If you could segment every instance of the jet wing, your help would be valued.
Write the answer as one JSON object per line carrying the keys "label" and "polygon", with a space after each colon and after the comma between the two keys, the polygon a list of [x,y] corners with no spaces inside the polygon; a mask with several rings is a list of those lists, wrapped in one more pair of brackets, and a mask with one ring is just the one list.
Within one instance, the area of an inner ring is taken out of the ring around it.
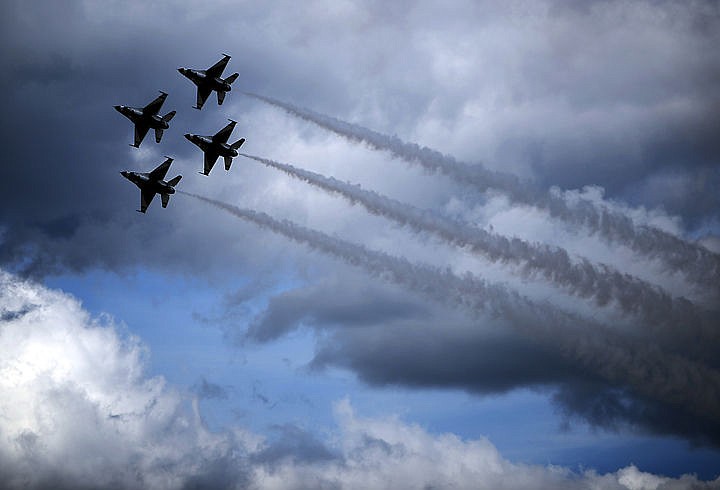
{"label": "jet wing", "polygon": [[196,104],[196,109],[201,109],[212,91],[210,87],[203,85],[198,86]]}
{"label": "jet wing", "polygon": [[143,108],[143,112],[146,114],[157,114],[162,106],[168,94],[163,92],[160,93],[162,94]]}
{"label": "jet wing", "polygon": [[146,135],[150,127],[140,124],[135,123],[134,140],[134,146],[138,148]]}
{"label": "jet wing", "polygon": [[213,142],[220,143],[226,143],[236,124],[236,121],[230,120],[229,124],[219,131],[212,137]]}
{"label": "jet wing", "polygon": [[227,64],[231,57],[225,54],[222,59],[206,70],[206,75],[211,78],[216,78],[221,76]]}
{"label": "jet wing", "polygon": [[140,212],[145,213],[148,207],[152,201],[156,193],[152,191],[142,190],[141,193],[141,205]]}
{"label": "jet wing", "polygon": [[220,154],[213,152],[204,152],[204,174],[207,176],[215,164]]}
{"label": "jet wing", "polygon": [[167,157],[166,161],[161,164],[149,173],[149,179],[156,181],[163,180],[165,177],[174,158]]}

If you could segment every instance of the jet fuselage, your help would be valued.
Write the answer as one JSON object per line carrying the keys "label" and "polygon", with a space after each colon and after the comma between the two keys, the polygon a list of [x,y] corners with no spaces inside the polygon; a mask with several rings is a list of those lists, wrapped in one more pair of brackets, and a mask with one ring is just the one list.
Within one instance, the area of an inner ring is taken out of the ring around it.
{"label": "jet fuselage", "polygon": [[152,129],[160,129],[164,130],[169,128],[169,124],[159,114],[145,114],[142,108],[137,108],[119,105],[113,107],[120,113],[136,124],[139,122]]}
{"label": "jet fuselage", "polygon": [[204,152],[210,150],[214,150],[219,156],[226,157],[237,157],[239,152],[226,143],[220,143],[213,141],[212,136],[205,136],[188,133],[183,136],[198,147]]}
{"label": "jet fuselage", "polygon": [[199,86],[204,85],[216,91],[228,92],[231,91],[231,85],[218,77],[208,77],[205,70],[198,70],[183,68],[179,68],[178,71],[184,76],[191,80],[195,85]]}
{"label": "jet fuselage", "polygon": [[165,180],[154,180],[149,178],[149,173],[142,173],[127,171],[121,171],[121,175],[135,184],[140,190],[150,191],[161,194],[174,194],[175,190],[173,186],[169,185]]}

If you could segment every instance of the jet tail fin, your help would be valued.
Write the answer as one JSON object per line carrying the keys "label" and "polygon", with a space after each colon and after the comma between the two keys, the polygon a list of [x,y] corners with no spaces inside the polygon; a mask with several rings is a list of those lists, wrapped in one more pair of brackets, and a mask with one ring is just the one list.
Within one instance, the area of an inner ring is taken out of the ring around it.
{"label": "jet tail fin", "polygon": [[240,139],[231,145],[231,148],[235,150],[239,149],[245,141],[245,138],[242,138]]}
{"label": "jet tail fin", "polygon": [[222,105],[223,102],[227,92],[220,90],[218,92],[217,90],[217,95],[218,105]]}
{"label": "jet tail fin", "polygon": [[168,113],[164,116],[162,118],[165,122],[169,123],[172,119],[176,113],[174,110]]}
{"label": "jet tail fin", "polygon": [[229,156],[225,156],[227,157],[224,157],[224,162],[226,171],[230,169],[232,162],[233,158]]}
{"label": "jet tail fin", "polygon": [[169,202],[170,196],[170,194],[161,194],[161,200],[163,209],[164,208],[166,208]]}
{"label": "jet tail fin", "polygon": [[240,73],[235,73],[229,76],[225,79],[224,80],[226,83],[231,84],[238,78],[239,74]]}
{"label": "jet tail fin", "polygon": [[160,143],[163,134],[163,130],[158,128],[156,128],[155,131],[155,135],[156,143]]}
{"label": "jet tail fin", "polygon": [[172,187],[174,187],[179,183],[182,178],[182,175],[179,175],[177,176],[169,181],[168,180],[168,185]]}

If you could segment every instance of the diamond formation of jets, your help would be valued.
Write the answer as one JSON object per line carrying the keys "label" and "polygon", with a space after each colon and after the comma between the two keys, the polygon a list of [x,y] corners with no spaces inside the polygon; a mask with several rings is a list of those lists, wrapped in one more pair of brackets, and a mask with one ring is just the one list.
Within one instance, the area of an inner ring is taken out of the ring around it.
{"label": "diamond formation of jets", "polygon": [[237,122],[229,118],[230,123],[215,134],[211,136],[205,136],[188,133],[184,135],[186,139],[200,148],[204,153],[204,169],[200,173],[207,176],[215,164],[219,156],[224,156],[225,169],[229,170],[232,163],[232,159],[238,155],[238,150],[246,140],[242,138],[229,145],[227,142]]}
{"label": "diamond formation of jets", "polygon": [[194,83],[197,87],[197,94],[196,109],[201,109],[212,91],[216,91],[217,95],[218,105],[222,105],[227,92],[231,91],[231,85],[237,78],[239,74],[235,73],[224,79],[221,76],[227,64],[231,57],[227,54],[223,54],[223,58],[208,69],[204,70],[199,70],[184,68],[179,68],[178,71]]}
{"label": "diamond formation of jets", "polygon": [[[134,125],[134,144],[130,145],[138,149],[150,128],[154,129],[156,142],[160,143],[164,130],[169,129],[169,123],[177,111],[172,111],[163,116],[158,114],[168,95],[160,90],[161,95],[142,108],[119,105],[113,106],[117,111],[132,121]],[[141,191],[141,204],[138,212],[145,213],[156,194],[160,194],[163,208],[167,207],[171,195],[175,193],[175,187],[181,179],[181,174],[168,181],[164,180],[172,162],[173,157],[166,157],[165,161],[153,170],[145,173],[128,171],[121,171],[121,175],[135,184]],[[184,137],[199,147],[204,152],[204,171],[199,173],[207,176],[220,156],[224,157],[225,169],[229,170],[234,157],[238,156],[238,150],[245,141],[244,137],[231,144],[227,142],[237,123],[230,118],[230,123],[211,137],[186,133]],[[223,53],[223,58],[205,71],[182,68],[177,70],[197,85],[197,98],[196,109],[201,109],[211,92],[217,91],[218,105],[222,105],[226,94],[231,90],[231,84],[238,78],[238,72],[224,79],[221,76],[231,57]]]}
{"label": "diamond formation of jets", "polygon": [[150,128],[155,129],[155,139],[158,144],[161,140],[164,130],[169,128],[169,123],[176,113],[176,111],[172,111],[163,116],[157,115],[162,106],[168,94],[161,91],[161,95],[144,107],[138,108],[121,105],[113,106],[117,111],[132,121],[135,127],[134,136],[134,142],[131,146],[138,148]]}
{"label": "diamond formation of jets", "polygon": [[167,207],[171,195],[175,193],[175,187],[183,177],[179,175],[168,181],[163,180],[167,173],[173,160],[171,157],[166,157],[166,160],[153,170],[147,173],[142,173],[127,171],[120,172],[122,176],[134,183],[141,191],[141,206],[138,212],[145,213],[148,207],[156,194],[160,194],[163,208]]}

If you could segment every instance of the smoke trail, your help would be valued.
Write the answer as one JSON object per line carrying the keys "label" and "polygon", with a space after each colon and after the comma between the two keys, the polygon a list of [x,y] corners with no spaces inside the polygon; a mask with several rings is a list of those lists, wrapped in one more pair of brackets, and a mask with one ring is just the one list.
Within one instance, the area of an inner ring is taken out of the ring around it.
{"label": "smoke trail", "polygon": [[562,354],[589,368],[610,382],[617,384],[629,384],[640,394],[694,413],[712,423],[720,417],[720,374],[706,366],[664,353],[651,345],[625,338],[592,321],[586,321],[546,304],[534,303],[497,285],[491,285],[467,275],[460,277],[447,270],[442,270],[426,265],[420,265],[329,236],[321,232],[303,227],[286,220],[277,220],[264,213],[240,208],[195,194],[177,191],[212,205],[242,219],[328,254],[361,268],[381,279],[387,280],[444,303],[453,303],[477,314],[485,312],[507,321],[516,330],[546,345],[560,350]]}
{"label": "smoke trail", "polygon": [[468,247],[472,252],[482,255],[491,261],[510,262],[521,264],[526,275],[537,274],[578,296],[592,299],[601,307],[614,300],[624,312],[641,315],[646,324],[657,329],[664,328],[671,337],[669,341],[677,343],[677,334],[686,335],[690,341],[686,347],[709,347],[705,345],[697,346],[697,337],[716,340],[718,331],[709,325],[714,320],[707,318],[689,301],[683,298],[674,298],[660,288],[605,265],[594,265],[585,258],[579,258],[577,263],[573,263],[568,253],[562,248],[530,243],[516,238],[511,239],[474,227],[469,224],[443,216],[428,210],[422,210],[352,184],[262,157],[241,153],[245,157],[250,158],[329,192],[339,194],[354,204],[359,203],[371,213],[389,218],[418,232],[432,232],[447,242],[460,247]]}
{"label": "smoke trail", "polygon": [[398,137],[386,135],[265,96],[246,92],[245,94],[280,108],[293,115],[320,126],[353,141],[362,142],[375,149],[387,151],[408,162],[418,164],[429,170],[442,173],[460,183],[472,185],[482,191],[494,188],[505,193],[512,201],[544,209],[553,217],[575,226],[583,226],[609,242],[622,243],[636,252],[652,258],[661,260],[670,271],[683,273],[690,280],[700,285],[717,289],[720,275],[720,256],[699,245],[692,244],[661,230],[647,226],[636,226],[630,218],[617,211],[597,207],[591,202],[583,199],[569,203],[560,195],[547,192],[528,182],[506,173],[490,171],[479,165],[470,165],[456,160],[452,157],[431,149],[402,141]]}

